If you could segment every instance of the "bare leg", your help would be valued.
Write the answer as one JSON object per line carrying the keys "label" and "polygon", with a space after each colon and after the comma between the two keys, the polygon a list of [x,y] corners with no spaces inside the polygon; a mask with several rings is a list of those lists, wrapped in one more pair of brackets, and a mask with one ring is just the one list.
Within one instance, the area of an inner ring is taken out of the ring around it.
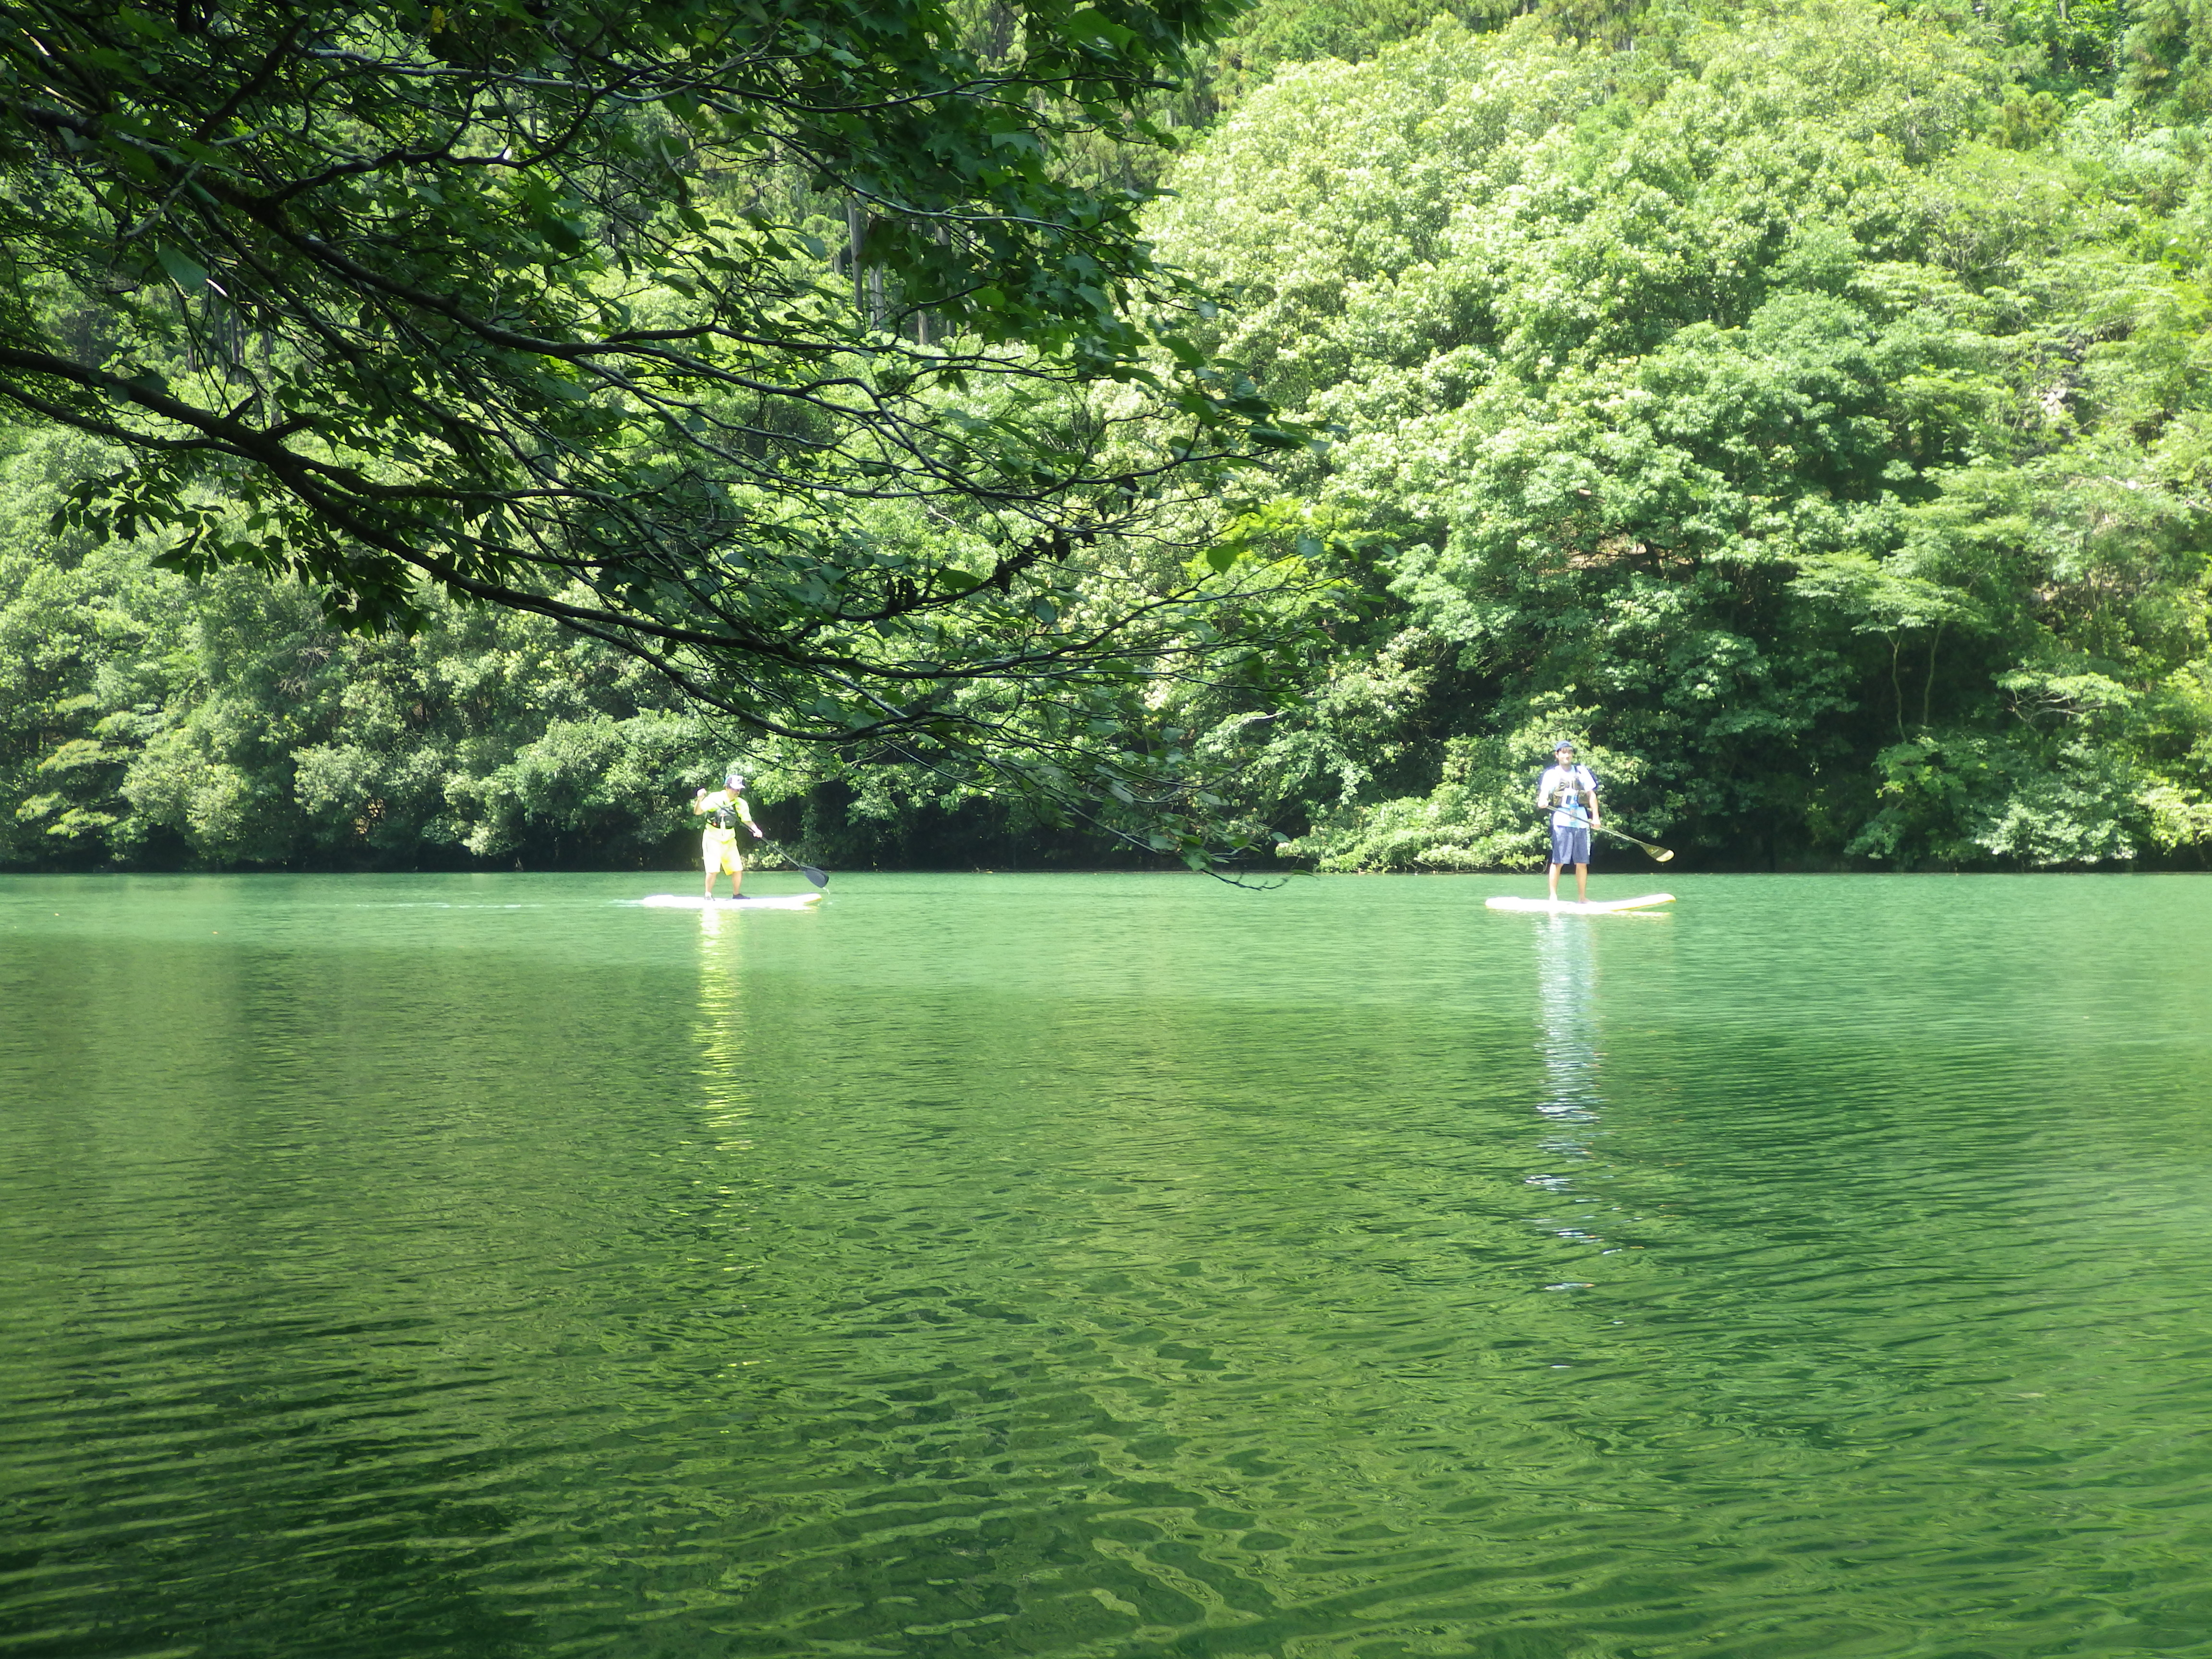
{"label": "bare leg", "polygon": [[1587,890],[1588,865],[1584,863],[1577,863],[1575,866],[1578,902],[1587,902]]}
{"label": "bare leg", "polygon": [[1557,862],[1547,864],[1547,878],[1550,899],[1556,901],[1558,895],[1558,886],[1562,866]]}

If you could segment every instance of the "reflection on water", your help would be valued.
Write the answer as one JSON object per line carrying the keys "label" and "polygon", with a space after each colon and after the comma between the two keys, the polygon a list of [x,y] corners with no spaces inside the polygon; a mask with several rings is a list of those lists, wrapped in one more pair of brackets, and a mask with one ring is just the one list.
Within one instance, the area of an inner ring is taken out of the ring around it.
{"label": "reflection on water", "polygon": [[1480,880],[1312,882],[1261,897],[1176,878],[845,878],[818,914],[646,910],[634,879],[514,877],[0,883],[0,1654],[469,1658],[596,1654],[1110,1659],[1223,1653],[1301,1659],[2028,1659],[2088,1653],[2212,1659],[2212,1455],[2199,1434],[2212,1395],[2212,884],[2179,880],[1692,879],[1669,922],[1488,914]]}
{"label": "reflection on water", "polygon": [[1537,919],[1539,1048],[1544,1058],[1546,1095],[1538,1109],[1555,1120],[1577,1123],[1594,1119],[1601,1101],[1598,1091],[1600,986],[1589,917],[1553,915]]}
{"label": "reflection on water", "polygon": [[[1603,1241],[1589,1227],[1589,1207],[1598,1200],[1584,1189],[1600,1128],[1600,1013],[1601,992],[1596,959],[1598,946],[1591,917],[1555,915],[1535,918],[1537,975],[1537,1046],[1543,1060],[1543,1096],[1536,1108],[1553,1126],[1537,1143],[1547,1162],[1544,1172],[1528,1176],[1528,1183],[1553,1193],[1577,1209],[1571,1220],[1539,1217],[1558,1237],[1580,1244],[1599,1246]],[[1548,1287],[1556,1290],[1589,1288],[1588,1280],[1562,1280]]]}
{"label": "reflection on water", "polygon": [[697,1042],[701,1057],[700,1074],[702,1103],[707,1125],[716,1131],[736,1133],[751,1109],[750,1086],[745,1066],[744,1012],[741,994],[741,953],[748,917],[736,914],[726,915],[710,908],[698,911]]}

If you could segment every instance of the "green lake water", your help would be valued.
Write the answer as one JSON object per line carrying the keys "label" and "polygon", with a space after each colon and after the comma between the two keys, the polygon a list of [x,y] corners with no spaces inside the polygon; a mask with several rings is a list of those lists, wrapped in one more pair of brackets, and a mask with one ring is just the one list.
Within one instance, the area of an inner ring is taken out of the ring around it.
{"label": "green lake water", "polygon": [[0,1655],[52,1656],[1234,1656],[1601,1659],[2212,1654],[2212,878],[1678,877],[1674,915],[1589,918],[1488,913],[1486,893],[1541,890],[1532,878],[1310,879],[1260,895],[1181,876],[839,876],[819,910],[705,915],[624,903],[683,877],[493,876],[0,880]]}

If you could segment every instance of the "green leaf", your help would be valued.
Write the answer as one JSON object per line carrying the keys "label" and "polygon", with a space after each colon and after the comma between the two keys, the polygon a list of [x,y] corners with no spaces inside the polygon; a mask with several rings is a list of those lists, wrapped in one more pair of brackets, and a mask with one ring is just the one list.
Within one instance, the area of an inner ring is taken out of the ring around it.
{"label": "green leaf", "polygon": [[156,250],[156,259],[164,270],[182,290],[188,294],[197,295],[205,288],[210,276],[207,269],[183,251],[169,245],[163,245]]}

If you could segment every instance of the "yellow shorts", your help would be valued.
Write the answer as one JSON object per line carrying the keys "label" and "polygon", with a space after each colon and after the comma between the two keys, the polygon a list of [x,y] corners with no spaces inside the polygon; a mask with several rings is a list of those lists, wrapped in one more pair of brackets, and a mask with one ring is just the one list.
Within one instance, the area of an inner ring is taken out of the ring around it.
{"label": "yellow shorts", "polygon": [[741,874],[744,868],[743,860],[738,849],[736,830],[708,827],[702,834],[702,856],[706,872],[711,874],[726,872],[734,876]]}

